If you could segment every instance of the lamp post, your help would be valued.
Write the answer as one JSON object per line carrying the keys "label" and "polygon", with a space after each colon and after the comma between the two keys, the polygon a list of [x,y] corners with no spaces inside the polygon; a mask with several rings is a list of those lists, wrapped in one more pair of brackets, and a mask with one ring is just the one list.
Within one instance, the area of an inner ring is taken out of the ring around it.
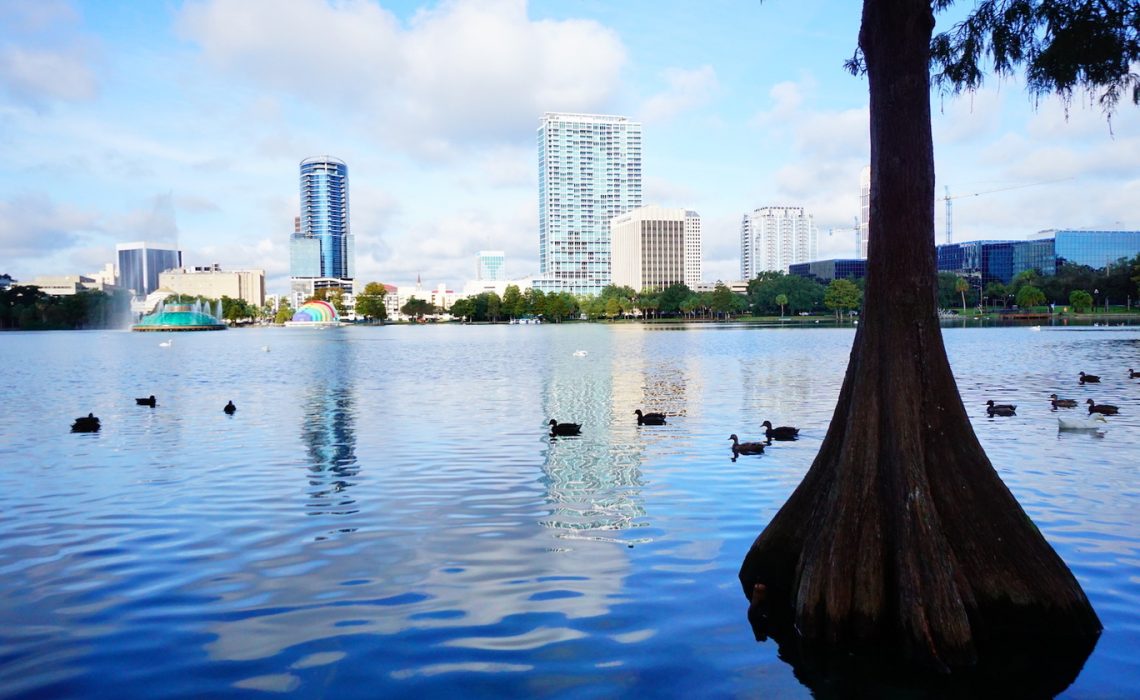
{"label": "lamp post", "polygon": [[1099,289],[1094,288],[1094,303],[1093,312],[1096,313],[1096,308],[1099,302]]}

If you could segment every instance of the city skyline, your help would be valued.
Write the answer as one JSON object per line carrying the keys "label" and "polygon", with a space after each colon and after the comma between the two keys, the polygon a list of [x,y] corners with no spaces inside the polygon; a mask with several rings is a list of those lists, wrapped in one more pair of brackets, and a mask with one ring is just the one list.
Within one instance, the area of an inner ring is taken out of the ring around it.
{"label": "city skyline", "polygon": [[[643,203],[701,211],[707,281],[738,277],[740,212],[766,205],[802,206],[816,217],[820,257],[851,257],[860,170],[868,162],[867,83],[841,67],[855,47],[860,7],[817,2],[740,7],[726,2],[705,8],[632,2],[615,6],[567,2],[329,3],[299,0],[285,13],[274,3],[258,0],[129,5],[47,0],[36,3],[0,2],[0,144],[7,167],[0,171],[0,248],[7,273],[18,279],[95,271],[112,259],[118,242],[144,240],[177,245],[188,264],[220,263],[225,269],[266,268],[269,292],[285,292],[289,275],[288,224],[296,214],[295,163],[313,153],[335,153],[353,166],[353,220],[359,280],[404,284],[421,274],[458,288],[471,274],[471,257],[483,249],[504,250],[512,278],[539,272],[534,125],[546,111],[619,114],[644,125]],[[1099,109],[1077,95],[1069,108],[1050,98],[1035,109],[1018,81],[991,81],[977,95],[932,97],[938,196],[954,196],[954,241],[1027,237],[1048,228],[1140,228],[1131,204],[1140,190],[1140,110],[1124,104],[1110,126]],[[339,37],[335,57],[297,39],[311,33]],[[723,42],[728,21],[750,27],[751,42]],[[942,200],[934,202],[935,236],[943,242]],[[936,30],[945,29],[954,15],[942,13]]]}

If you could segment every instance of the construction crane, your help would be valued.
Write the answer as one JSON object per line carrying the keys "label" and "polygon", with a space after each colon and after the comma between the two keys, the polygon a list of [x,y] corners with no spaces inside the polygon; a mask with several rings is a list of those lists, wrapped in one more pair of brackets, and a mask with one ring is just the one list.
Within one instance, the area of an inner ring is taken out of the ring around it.
{"label": "construction crane", "polygon": [[959,198],[971,197],[1024,188],[1076,179],[1072,177],[1068,177],[1050,180],[1027,183],[971,193],[951,196],[948,185],[945,188],[945,194],[944,198],[945,206],[945,244],[952,244],[952,201]]}

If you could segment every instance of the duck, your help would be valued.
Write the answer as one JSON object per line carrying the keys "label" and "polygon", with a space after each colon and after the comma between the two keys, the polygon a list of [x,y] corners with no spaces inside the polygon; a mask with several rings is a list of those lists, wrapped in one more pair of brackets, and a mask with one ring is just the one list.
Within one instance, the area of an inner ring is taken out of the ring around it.
{"label": "duck", "polygon": [[1054,408],[1072,408],[1077,406],[1077,401],[1073,399],[1063,398],[1059,398],[1057,394],[1050,394],[1051,403]]}
{"label": "duck", "polygon": [[233,415],[236,411],[236,407],[230,399],[222,410],[229,415]]}
{"label": "duck", "polygon": [[773,427],[770,421],[766,420],[760,424],[765,428],[765,433],[766,437],[769,441],[774,440],[793,440],[797,439],[799,429],[795,427],[785,426]]}
{"label": "duck", "polygon": [[575,436],[580,434],[582,425],[573,423],[558,423],[555,419],[551,419],[549,423],[551,436]]}
{"label": "duck", "polygon": [[1101,426],[1106,426],[1108,422],[1102,414],[1095,413],[1084,419],[1078,418],[1058,418],[1058,424],[1059,430],[1069,431],[1086,430],[1096,430],[1105,429]]}
{"label": "duck", "polygon": [[1105,404],[1096,404],[1092,398],[1086,400],[1089,414],[1096,413],[1106,415],[1116,415],[1119,410],[1117,406]]}
{"label": "duck", "polygon": [[1136,372],[1130,368],[1129,367],[1128,373],[1129,371],[1129,378],[1132,379],[1140,378],[1140,372]]}
{"label": "duck", "polygon": [[166,348],[171,347],[173,343],[173,339],[169,339],[169,340],[161,342],[160,342],[159,346],[162,347]]}
{"label": "duck", "polygon": [[666,418],[665,414],[656,412],[643,413],[640,408],[634,411],[634,413],[637,417],[638,425],[666,425]]}
{"label": "duck", "polygon": [[147,398],[135,398],[136,405],[154,407],[156,406],[156,399],[154,395],[152,395]]}
{"label": "duck", "polygon": [[1079,374],[1079,381],[1081,384],[1090,383],[1099,383],[1101,378],[1097,375],[1086,374],[1085,372],[1081,371]]}
{"label": "duck", "polygon": [[71,427],[71,432],[98,432],[101,426],[99,418],[94,416],[92,412],[87,415],[89,416],[76,418]]}
{"label": "duck", "polygon": [[996,405],[987,407],[987,413],[990,417],[999,416],[1007,417],[1016,415],[1015,406],[1007,405]]}
{"label": "duck", "polygon": [[732,434],[728,439],[733,442],[732,448],[734,455],[743,454],[761,454],[764,450],[764,444],[759,442],[739,442],[737,434]]}
{"label": "duck", "polygon": [[992,400],[987,400],[986,405],[988,411],[1000,411],[1007,410],[1011,412],[1011,413],[1016,410],[1016,405],[1010,404],[997,404]]}

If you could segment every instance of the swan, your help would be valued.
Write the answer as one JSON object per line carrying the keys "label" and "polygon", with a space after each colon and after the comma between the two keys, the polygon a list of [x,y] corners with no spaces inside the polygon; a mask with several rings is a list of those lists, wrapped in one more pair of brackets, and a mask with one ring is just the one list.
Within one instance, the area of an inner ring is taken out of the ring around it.
{"label": "swan", "polygon": [[578,350],[573,353],[574,356],[579,357],[584,357],[588,355],[588,351],[584,350]]}
{"label": "swan", "polygon": [[773,427],[770,421],[766,420],[760,424],[765,428],[766,437],[769,441],[774,440],[795,440],[798,435],[799,429],[795,427],[785,426]]}
{"label": "swan", "polygon": [[743,454],[759,454],[763,452],[764,448],[764,444],[759,442],[739,442],[738,438],[736,434],[732,434],[728,439],[733,442],[732,448],[734,455]]}
{"label": "swan", "polygon": [[573,423],[558,423],[555,419],[551,419],[549,423],[551,436],[572,436],[579,435],[581,430],[581,425]]}
{"label": "swan", "polygon": [[264,352],[268,352],[270,351],[270,347],[267,345],[265,345],[261,347],[261,350]]}
{"label": "swan", "polygon": [[1071,431],[1086,430],[1096,430],[1105,429],[1101,426],[1106,426],[1108,422],[1103,414],[1095,413],[1088,418],[1058,418],[1058,424],[1059,430]]}
{"label": "swan", "polygon": [[173,340],[174,339],[170,339],[166,341],[160,342],[159,346],[162,347],[167,348],[172,346]]}
{"label": "swan", "polygon": [[1039,331],[1041,330],[1041,326],[1037,325],[1030,327],[1031,332],[1032,331]]}
{"label": "swan", "polygon": [[230,399],[223,409],[225,413],[229,415],[233,415],[236,411],[236,407]]}
{"label": "swan", "polygon": [[637,417],[638,425],[666,425],[666,418],[665,414],[656,412],[644,413],[639,409],[634,411],[634,413]]}

